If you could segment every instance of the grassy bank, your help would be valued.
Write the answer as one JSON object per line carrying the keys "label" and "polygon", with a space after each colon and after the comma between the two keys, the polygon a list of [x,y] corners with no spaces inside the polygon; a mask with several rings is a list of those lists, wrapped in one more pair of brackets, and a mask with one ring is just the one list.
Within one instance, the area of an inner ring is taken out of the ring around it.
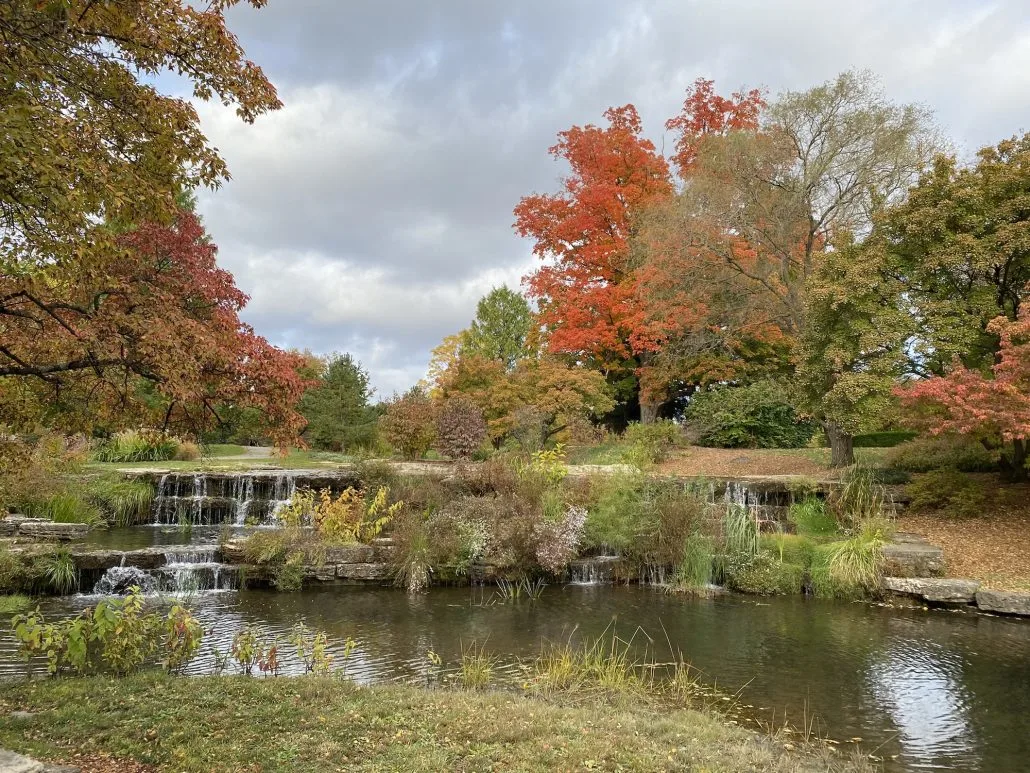
{"label": "grassy bank", "polygon": [[[575,706],[500,692],[433,690],[402,686],[361,687],[328,677],[262,679],[242,677],[177,678],[150,673],[126,679],[78,678],[5,685],[0,702],[0,746],[53,761],[104,753],[174,771],[249,770],[275,771],[602,770],[783,771],[866,770],[864,763],[796,753],[776,742],[726,723],[719,716],[693,711],[607,705]],[[36,713],[27,720],[8,716],[16,708]]]}

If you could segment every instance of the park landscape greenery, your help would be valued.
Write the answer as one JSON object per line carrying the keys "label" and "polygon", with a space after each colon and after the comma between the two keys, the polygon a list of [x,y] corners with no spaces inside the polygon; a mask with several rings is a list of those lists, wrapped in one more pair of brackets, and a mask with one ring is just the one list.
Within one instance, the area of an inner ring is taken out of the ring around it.
{"label": "park landscape greenery", "polygon": [[[708,594],[715,583],[753,594],[799,593],[849,599],[875,595],[892,514],[884,483],[909,481],[912,507],[955,517],[977,515],[999,481],[1025,482],[1030,424],[1030,312],[1021,303],[1030,281],[1030,136],[1004,138],[965,161],[952,152],[925,108],[892,102],[871,73],[848,71],[810,89],[774,95],[753,88],[722,95],[704,78],[688,88],[681,112],[665,123],[673,152],[660,153],[633,104],[606,109],[603,123],[563,129],[548,152],[563,164],[560,187],[514,201],[514,227],[542,261],[520,291],[500,286],[481,299],[473,320],[434,349],[424,382],[376,403],[368,372],[348,353],[314,354],[277,349],[239,318],[248,299],[216,261],[217,249],[194,210],[192,192],[229,179],[225,163],[207,141],[189,101],[161,93],[149,77],[170,71],[192,82],[195,98],[230,103],[248,123],[281,106],[274,88],[227,28],[225,10],[238,2],[13,0],[0,6],[0,157],[0,508],[62,521],[126,526],[146,518],[153,491],[111,473],[112,464],[204,464],[258,443],[354,460],[371,456],[484,462],[463,468],[451,483],[404,478],[366,461],[364,491],[300,492],[286,510],[283,530],[251,538],[246,553],[285,592],[301,587],[300,570],[333,545],[372,541],[387,529],[397,545],[396,582],[414,593],[437,581],[466,582],[474,566],[491,566],[512,593],[534,593],[533,580],[563,575],[576,556],[617,552],[627,580],[659,566],[682,594]],[[187,609],[149,610],[134,593],[57,624],[40,619],[25,594],[69,592],[76,579],[67,551],[49,547],[24,558],[0,546],[0,598],[27,653],[47,653],[52,672],[127,674],[156,659],[175,672],[195,653],[201,630]],[[690,444],[723,448],[785,449],[825,456],[838,484],[825,500],[799,480],[785,530],[764,533],[748,507],[713,509],[700,491],[652,475],[691,451]],[[558,701],[513,705],[510,697],[433,697],[445,712],[515,713],[526,726],[514,751],[499,741],[501,720],[474,734],[483,760],[543,768],[561,758],[532,749],[544,726],[575,757],[585,709]],[[410,755],[450,765],[464,753],[408,716],[421,699],[401,690],[363,691],[315,680],[296,687],[230,686],[255,713],[285,689],[318,695],[341,711],[370,712],[418,731]],[[677,707],[718,766],[793,770],[796,761]],[[118,703],[124,691],[185,689],[148,675],[133,681],[20,687],[2,700],[65,706],[61,720],[89,726],[67,698],[82,689]],[[600,750],[623,765],[652,765],[672,742],[688,761],[701,752],[670,738],[672,724],[660,721],[623,750]],[[166,765],[209,765],[209,746],[152,748],[117,732],[114,751]],[[656,714],[651,694],[642,710],[611,703],[589,719],[607,727],[647,725]],[[245,671],[276,672],[276,655],[267,644],[243,637],[231,655]],[[404,747],[376,734],[369,748],[389,765],[409,762]],[[621,462],[616,475],[569,476],[570,461]],[[489,664],[471,654],[461,667],[469,686],[487,686]],[[622,669],[623,683],[637,699],[644,693],[638,663]],[[301,632],[296,645],[317,663],[318,635]],[[868,445],[895,446],[856,465]],[[0,719],[0,739],[13,744],[17,735]],[[176,733],[155,715],[155,734]],[[581,684],[598,676],[581,663]],[[528,724],[525,705],[542,717]]]}

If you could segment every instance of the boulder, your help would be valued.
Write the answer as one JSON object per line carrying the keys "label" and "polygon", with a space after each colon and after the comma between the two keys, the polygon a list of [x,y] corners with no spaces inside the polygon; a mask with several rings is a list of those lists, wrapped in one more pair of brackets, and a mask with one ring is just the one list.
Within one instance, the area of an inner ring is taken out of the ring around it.
{"label": "boulder", "polygon": [[917,597],[930,604],[964,605],[972,603],[977,593],[980,583],[972,580],[958,579],[885,577],[883,581],[884,588],[895,593]]}
{"label": "boulder", "polygon": [[42,773],[44,766],[42,763],[9,751],[0,749],[0,773]]}
{"label": "boulder", "polygon": [[24,520],[18,526],[18,536],[39,539],[64,541],[84,538],[89,532],[88,524],[72,523],[56,523],[51,521],[33,520]]}
{"label": "boulder", "polygon": [[18,530],[17,523],[9,518],[0,519],[0,537],[5,537],[14,536]]}
{"label": "boulder", "polygon": [[391,565],[378,563],[350,563],[337,565],[336,577],[343,580],[362,581],[382,581],[390,579],[395,571]]}
{"label": "boulder", "polygon": [[888,576],[903,578],[916,578],[941,577],[945,571],[943,549],[930,544],[919,535],[898,533],[892,542],[882,547],[885,565],[884,570]]}
{"label": "boulder", "polygon": [[976,604],[981,610],[1011,615],[1030,616],[1030,593],[986,590],[979,590],[976,594]]}

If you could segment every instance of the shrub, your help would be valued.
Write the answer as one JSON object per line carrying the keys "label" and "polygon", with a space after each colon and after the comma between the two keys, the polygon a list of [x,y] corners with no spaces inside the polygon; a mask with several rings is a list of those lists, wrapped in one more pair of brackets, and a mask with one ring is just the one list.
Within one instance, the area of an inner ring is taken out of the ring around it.
{"label": "shrub", "polygon": [[104,516],[94,504],[78,493],[73,491],[68,491],[37,499],[29,499],[21,501],[16,505],[22,513],[31,517],[47,519],[62,523],[83,523],[93,526],[99,526],[106,522]]}
{"label": "shrub", "polygon": [[653,530],[657,519],[652,503],[645,495],[643,481],[634,475],[613,475],[602,479],[598,486],[599,490],[594,504],[589,510],[584,529],[584,545],[605,551],[613,550],[618,553],[626,553],[631,545],[635,544],[641,535]]}
{"label": "shrub", "polygon": [[805,446],[811,438],[815,428],[812,422],[801,417],[791,403],[784,388],[774,381],[761,381],[747,386],[721,386],[699,392],[692,396],[684,414],[686,420],[699,445],[732,448],[793,448]]}
{"label": "shrub", "polygon": [[859,448],[866,447],[886,448],[893,447],[905,442],[910,441],[916,437],[918,433],[913,431],[895,430],[893,431],[887,431],[868,433],[857,435],[853,438],[853,447]]}
{"label": "shrub", "polygon": [[425,589],[430,583],[432,568],[432,557],[427,520],[424,514],[418,513],[402,521],[394,531],[395,551],[395,567],[394,582],[397,586],[405,588],[409,593],[418,593]]}
{"label": "shrub", "polygon": [[379,421],[379,428],[384,439],[400,452],[405,458],[418,459],[424,456],[432,447],[436,437],[436,419],[437,407],[424,392],[415,387],[403,396],[395,396],[386,406],[385,412]]}
{"label": "shrub", "polygon": [[733,556],[741,555],[746,556],[753,556],[759,551],[759,529],[756,515],[750,508],[740,505],[729,505],[723,520],[723,528],[724,544],[728,555]]}
{"label": "shrub", "polygon": [[884,561],[882,552],[883,540],[875,535],[861,534],[848,540],[817,547],[814,553],[811,571],[811,584],[815,595],[845,599],[861,598],[875,592],[879,585]]}
{"label": "shrub", "polygon": [[122,480],[107,478],[99,478],[89,482],[86,487],[86,496],[95,505],[117,526],[129,526],[149,521],[154,494],[154,487],[143,480]]}
{"label": "shrub", "polygon": [[199,445],[191,441],[179,441],[178,446],[175,451],[173,459],[180,461],[193,461],[201,458],[202,453]]}
{"label": "shrub", "polygon": [[948,469],[930,471],[918,476],[905,489],[910,498],[909,507],[914,511],[940,511],[952,516],[969,517],[982,513],[987,496],[987,492],[983,484],[956,470]]}
{"label": "shrub", "polygon": [[760,552],[750,556],[742,554],[730,562],[727,573],[727,583],[731,589],[745,593],[764,595],[785,595],[801,593],[804,584],[805,570],[803,566],[779,561],[768,552]]}
{"label": "shrub", "polygon": [[468,459],[480,448],[487,436],[486,424],[481,409],[465,397],[455,396],[446,400],[438,411],[436,426],[436,448],[442,455],[455,459]]}
{"label": "shrub", "polygon": [[762,550],[774,556],[779,562],[792,564],[807,569],[813,562],[816,547],[816,543],[808,537],[779,532],[773,534],[763,535],[760,540],[760,545]]}
{"label": "shrub", "polygon": [[815,497],[806,497],[803,501],[791,503],[788,513],[788,521],[794,525],[798,535],[821,537],[837,535],[839,529],[835,516],[828,510],[824,501]]}
{"label": "shrub", "polygon": [[535,552],[537,563],[545,570],[555,575],[561,574],[576,555],[582,538],[582,534],[587,515],[585,508],[569,505],[556,520],[544,518],[538,522],[534,528]]}
{"label": "shrub", "polygon": [[47,588],[56,594],[64,595],[72,592],[78,586],[78,573],[73,559],[67,548],[58,548],[40,555],[34,561]]}
{"label": "shrub", "polygon": [[680,440],[682,433],[679,427],[671,421],[660,421],[650,424],[632,423],[627,428],[624,435],[624,441],[627,447],[623,453],[626,462],[641,467],[660,462],[667,458],[670,450]]}
{"label": "shrub", "polygon": [[965,472],[985,472],[997,469],[998,461],[998,453],[990,451],[979,441],[968,435],[942,434],[935,436],[922,436],[896,446],[886,454],[885,463],[887,467],[913,472],[925,472],[937,469],[955,469]]}
{"label": "shrub", "polygon": [[886,491],[882,485],[877,482],[874,470],[866,465],[856,464],[846,470],[841,477],[839,483],[830,494],[829,506],[836,518],[837,523],[849,529],[854,529],[867,519],[881,516],[888,503]]}
{"label": "shrub", "polygon": [[704,588],[712,582],[713,572],[713,544],[710,538],[698,532],[694,532],[684,541],[682,557],[676,570],[675,583],[677,587],[685,589],[697,589]]}
{"label": "shrub", "polygon": [[366,544],[379,535],[385,526],[390,523],[403,506],[403,501],[387,505],[389,491],[384,487],[380,487],[372,498],[367,498],[365,492],[349,487],[334,498],[330,489],[326,488],[316,493],[311,489],[303,489],[296,492],[288,505],[279,511],[278,519],[288,527],[312,526],[320,537],[331,542],[346,543],[361,542]]}
{"label": "shrub", "polygon": [[139,590],[134,588],[122,599],[103,599],[93,608],[86,608],[76,616],[48,624],[38,610],[27,614],[16,615],[12,620],[14,636],[24,657],[46,656],[48,674],[54,675],[66,671],[82,674],[105,670],[124,675],[138,670],[156,656],[169,671],[179,669],[189,661],[198,650],[203,631],[198,621],[182,606],[174,604],[166,615],[146,611]]}
{"label": "shrub", "polygon": [[166,461],[174,458],[180,444],[177,439],[162,432],[154,430],[142,429],[138,430],[127,430],[117,433],[97,447],[93,454],[94,460],[102,462],[143,462]]}

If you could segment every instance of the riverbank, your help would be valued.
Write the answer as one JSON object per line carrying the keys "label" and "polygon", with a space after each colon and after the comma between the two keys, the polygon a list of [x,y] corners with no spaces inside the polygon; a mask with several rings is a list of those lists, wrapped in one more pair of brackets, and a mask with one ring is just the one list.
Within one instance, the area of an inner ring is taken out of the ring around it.
{"label": "riverbank", "polygon": [[592,770],[827,771],[868,771],[871,765],[825,751],[799,752],[791,742],[768,738],[729,724],[721,715],[685,709],[668,710],[646,705],[599,701],[580,706],[502,692],[478,692],[397,686],[363,687],[333,678],[306,677],[266,679],[241,677],[178,678],[149,673],[125,679],[75,678],[5,685],[0,704],[0,747],[45,760],[83,765],[85,759],[106,759],[104,770],[140,770],[136,762],[151,766],[142,770],[208,771],[221,770],[299,771]]}

